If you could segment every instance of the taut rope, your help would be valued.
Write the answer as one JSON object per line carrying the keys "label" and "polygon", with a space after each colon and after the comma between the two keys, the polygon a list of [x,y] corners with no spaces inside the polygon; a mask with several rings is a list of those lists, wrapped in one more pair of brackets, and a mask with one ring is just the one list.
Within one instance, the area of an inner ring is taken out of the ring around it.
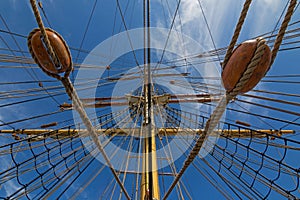
{"label": "taut rope", "polygon": [[[100,152],[104,158],[114,177],[118,183],[125,195],[127,199],[130,199],[130,197],[121,181],[113,167],[113,166],[108,157],[101,143],[98,138],[98,135],[96,131],[86,113],[83,106],[73,85],[69,78],[69,75],[72,70],[73,66],[72,66],[65,72],[64,77],[62,77],[57,74],[55,74],[49,73],[44,70],[48,75],[53,77],[56,78],[61,81],[65,88],[66,92],[71,99],[74,107],[80,116],[83,122],[87,129],[87,131],[90,136]],[[60,63],[51,45],[47,35],[46,30],[42,21],[40,14],[36,5],[36,0],[30,0],[31,5],[35,16],[43,37],[44,37],[44,41],[49,53],[55,65],[56,66],[60,66]]]}
{"label": "taut rope", "polygon": [[197,140],[195,145],[191,151],[183,166],[177,175],[175,179],[163,198],[165,200],[169,195],[176,185],[190,164],[191,164],[198,154],[204,142],[207,138],[213,131],[217,125],[225,110],[227,105],[239,92],[248,81],[252,75],[258,64],[265,51],[265,40],[261,38],[258,38],[259,41],[256,50],[252,59],[248,65],[247,68],[243,74],[233,90],[222,97],[215,109],[206,123],[205,127],[203,132]]}

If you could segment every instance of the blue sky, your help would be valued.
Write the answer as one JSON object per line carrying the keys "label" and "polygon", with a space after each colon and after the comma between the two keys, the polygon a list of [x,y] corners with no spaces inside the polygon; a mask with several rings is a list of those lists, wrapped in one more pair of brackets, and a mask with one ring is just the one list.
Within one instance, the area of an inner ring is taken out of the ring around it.
{"label": "blue sky", "polygon": [[[108,38],[125,30],[116,2],[109,0],[88,1],[78,0],[69,1],[61,0],[42,1],[47,18],[43,17],[45,26],[52,28],[62,35],[71,49],[72,59],[75,64],[81,64],[87,56],[86,52],[79,53],[76,49],[80,48],[88,52],[92,51],[96,46]],[[198,51],[186,47],[184,56],[195,55],[214,49],[214,43],[217,48],[226,47],[229,43],[238,18],[243,5],[243,1],[229,0],[202,0],[201,4],[212,35],[213,42],[210,35],[202,13],[197,0],[186,0],[181,2],[178,12],[180,16],[175,19],[173,29],[197,41],[201,46]],[[259,0],[252,3],[238,42],[240,43],[246,40],[274,30],[276,24],[287,2],[282,0]],[[33,83],[23,84],[0,84],[0,92],[7,92],[16,90],[21,95],[20,91],[39,87],[37,82],[46,80],[43,84],[45,88],[60,87],[60,83],[47,76],[37,67],[31,64],[23,64],[12,62],[6,62],[1,60],[1,83],[19,81],[37,81]],[[281,83],[267,82],[270,80],[299,81],[299,76],[292,78],[274,78],[275,75],[299,75],[299,64],[300,48],[279,52],[277,59],[267,75],[272,77],[267,77],[254,89],[268,91],[289,93],[299,95],[299,85],[295,83]],[[0,25],[1,31],[9,31],[26,37],[37,25],[28,0],[1,0],[0,5],[0,12],[1,16]],[[7,123],[15,120],[57,111],[59,104],[66,102],[71,103],[66,95],[60,95],[53,98],[47,98],[35,101],[0,107],[0,120]],[[189,170],[184,178],[191,191],[194,200],[201,196],[205,199],[221,199],[222,195],[213,188],[208,181],[195,170]],[[177,5],[177,1],[170,1],[151,0],[151,27],[169,28]],[[30,58],[28,51],[26,38],[17,36],[11,37],[8,33],[0,32],[0,55],[22,56]],[[58,128],[67,126],[73,123],[65,120],[72,119],[72,111],[65,111],[51,116],[14,123],[9,126],[1,126],[0,129],[8,129],[39,128],[40,125],[55,121],[60,122]],[[143,27],[142,12],[143,5],[141,0],[128,1],[130,2],[120,1],[121,7],[128,30]],[[260,129],[279,129],[288,124],[286,123],[252,116],[248,114],[244,114],[227,111],[225,119],[228,123],[240,119]],[[294,115],[276,111],[236,101],[228,106],[231,108],[292,121],[298,118]],[[95,199],[100,198],[97,188],[102,191],[111,179],[109,170],[105,169],[101,176],[97,177],[77,198]],[[113,62],[110,73],[110,77],[119,73],[127,73],[126,68],[135,67],[132,54],[128,54]],[[246,96],[239,96],[241,100],[277,107],[300,113],[300,107],[254,99]],[[76,182],[70,190],[70,194],[63,197],[65,199],[84,183],[88,182],[87,177],[91,176],[102,165],[93,163],[90,167],[90,172]],[[218,62],[187,67],[181,72],[195,73],[195,67],[205,67],[207,75],[211,73],[211,68],[221,70]],[[19,187],[15,181],[9,181],[0,188],[0,196],[6,196]],[[0,98],[1,105],[31,99],[31,96],[16,98]],[[287,101],[299,102],[299,97],[283,96],[266,93],[264,97],[277,98],[282,98]],[[104,97],[108,95],[115,85],[103,86],[97,90],[97,95]],[[172,40],[167,43],[169,49],[175,51],[179,48],[177,40]],[[113,48],[108,50],[103,59],[118,51],[118,41]],[[300,9],[299,6],[290,22],[296,22],[300,20]],[[284,47],[295,47],[300,45],[297,37],[283,42],[297,42]],[[9,144],[15,140],[3,136],[0,145]],[[3,169],[7,168],[11,163],[2,156]],[[299,133],[299,125],[290,125],[285,128],[292,129]],[[185,104],[187,112],[194,109],[193,105]],[[77,74],[77,67],[70,77],[73,81]],[[174,54],[166,53],[164,59],[171,59]],[[160,51],[153,51],[153,59],[159,56]],[[49,90],[47,92],[61,92],[64,88]],[[299,23],[289,27],[289,30],[299,28]],[[100,57],[99,62],[92,63],[97,66],[102,66],[102,61]],[[20,160],[25,157],[26,151],[19,154]],[[47,96],[46,91],[40,91],[39,96]],[[138,52],[138,59],[142,60],[142,52]],[[261,94],[253,91],[248,94],[257,95]],[[171,198],[178,198],[173,191]],[[288,161],[293,166],[295,161]],[[93,11],[92,17],[89,24],[89,19]],[[108,76],[107,71],[102,76]],[[274,194],[274,199],[280,197]],[[105,113],[111,111],[103,109]],[[170,183],[171,178],[165,182]],[[300,120],[294,121],[300,124]],[[68,147],[64,150],[68,153]],[[29,66],[29,69],[22,69]],[[183,161],[182,157],[178,162]]]}

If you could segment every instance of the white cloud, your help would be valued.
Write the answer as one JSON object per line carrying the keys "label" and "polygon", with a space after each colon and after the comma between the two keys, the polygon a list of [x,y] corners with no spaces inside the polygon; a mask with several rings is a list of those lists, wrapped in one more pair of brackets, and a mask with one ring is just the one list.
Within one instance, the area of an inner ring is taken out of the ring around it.
{"label": "white cloud", "polygon": [[[229,44],[243,7],[244,1],[230,0],[200,0],[208,24],[217,48],[225,47]],[[262,0],[258,1],[253,1],[248,12],[242,31],[238,40],[238,43],[256,36],[273,30],[281,14],[286,3],[286,1],[278,0]],[[202,45],[204,51],[213,50],[214,47],[205,22],[203,15],[199,6],[198,0],[186,0],[181,2],[181,6],[179,11],[180,17],[177,16],[174,28],[178,31],[181,31],[185,34],[191,37]],[[154,25],[161,27],[170,26],[175,11],[176,5],[175,3],[169,5],[170,9],[169,18],[167,23],[164,18],[157,19],[157,23]],[[200,67],[204,70],[203,74],[215,74],[211,72],[212,68],[210,63]],[[168,41],[175,44],[168,44],[173,48],[178,48],[178,40],[172,40]],[[252,110],[252,105],[245,105],[247,110]],[[163,5],[166,11],[168,11],[168,7],[163,0]],[[204,52],[200,50],[197,52],[193,52],[192,55],[199,53]],[[191,55],[189,51],[184,55]],[[261,102],[257,100],[258,103]]]}
{"label": "white cloud", "polygon": [[[197,0],[187,0],[182,2],[179,10],[179,14],[176,19],[176,23],[175,29],[179,31],[183,30],[183,33],[188,35],[196,40],[202,44],[206,46],[212,47],[212,44],[203,15]],[[232,5],[233,0],[222,1],[214,0],[208,1],[201,1],[202,7],[206,18],[212,33],[215,40],[224,40],[224,30],[228,25],[228,21],[233,21],[240,12],[236,10],[241,6],[235,1]],[[164,24],[163,19],[159,19],[156,25],[160,26]],[[170,8],[170,17],[173,17],[175,8]],[[164,4],[165,10],[169,10],[167,6]],[[170,19],[169,23],[172,21]]]}
{"label": "white cloud", "polygon": [[286,1],[278,0],[264,0],[262,1],[254,1],[252,6],[250,10],[249,11],[249,30],[252,30],[248,33],[253,35],[252,36],[258,35],[273,30],[281,14],[282,13],[286,3]]}
{"label": "white cloud", "polygon": [[[243,6],[244,1],[228,0],[204,0],[200,1],[210,28],[214,39],[217,44],[217,47],[225,46],[229,43]],[[264,0],[260,1],[253,1],[251,5],[243,28],[244,32],[244,38],[248,37],[249,38],[262,33],[272,30],[278,19],[286,3],[285,1],[279,0]],[[180,20],[177,15],[176,22],[176,30],[183,30],[184,34],[187,34],[203,44],[213,48],[212,43],[199,5],[198,0],[186,0],[181,2],[179,13],[180,13]],[[176,5],[170,5],[170,11],[168,11],[168,7],[165,2],[163,5],[166,12],[170,12],[169,17],[173,17]],[[157,21],[156,25],[161,26],[165,24],[163,17]],[[171,24],[171,18],[167,23]],[[224,43],[225,40],[228,43]]]}

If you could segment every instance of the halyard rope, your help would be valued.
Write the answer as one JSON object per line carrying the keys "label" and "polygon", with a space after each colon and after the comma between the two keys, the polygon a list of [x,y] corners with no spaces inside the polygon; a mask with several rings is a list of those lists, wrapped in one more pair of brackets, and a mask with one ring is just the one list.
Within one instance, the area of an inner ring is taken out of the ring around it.
{"label": "halyard rope", "polygon": [[243,8],[241,12],[239,20],[237,24],[232,38],[230,44],[228,48],[222,65],[223,67],[223,69],[226,65],[233,52],[233,50],[235,46],[240,33],[242,27],[244,23],[244,21],[247,15],[250,5],[252,1],[253,0],[246,0],[244,4]]}
{"label": "halyard rope", "polygon": [[276,56],[278,52],[283,39],[285,33],[287,28],[288,24],[289,23],[294,11],[295,7],[297,3],[297,0],[291,0],[286,14],[279,31],[276,38],[273,49],[272,50],[272,56],[270,66],[274,63]]}
{"label": "halyard rope", "polygon": [[31,5],[34,13],[34,15],[38,24],[40,30],[43,37],[43,40],[47,49],[48,52],[56,68],[57,66],[57,69],[60,65],[59,61],[52,47],[47,34],[46,35],[46,30],[45,28],[41,17],[37,6],[36,4],[36,0],[30,0]]}
{"label": "halyard rope", "polygon": [[[232,99],[236,97],[241,89],[250,78],[252,75],[261,57],[264,53],[265,47],[265,40],[258,38],[259,42],[253,58],[250,63],[233,90],[229,92],[223,97],[221,99],[205,125],[205,128],[202,134],[197,141],[194,147],[191,151],[189,156],[185,162],[182,168],[177,175],[175,179],[163,198],[165,200],[169,195],[178,182],[185,171],[192,162],[199,152],[207,136],[211,134],[217,125],[225,110],[227,105],[230,101]],[[271,58],[270,67],[274,62],[277,54],[281,44],[289,22],[293,14],[295,7],[297,3],[297,0],[291,0],[286,14],[276,38],[271,54]],[[241,29],[249,8],[251,0],[246,0],[237,25],[232,39],[224,59],[222,66],[224,68],[232,54]]]}
{"label": "halyard rope", "polygon": [[[83,122],[87,129],[88,133],[104,158],[106,162],[106,163],[112,172],[114,177],[120,186],[124,193],[127,199],[130,199],[130,197],[121,181],[113,167],[113,166],[108,157],[101,143],[98,138],[98,135],[96,131],[86,113],[75,89],[73,85],[68,76],[71,71],[73,66],[65,72],[64,77],[62,77],[56,74],[48,73],[47,74],[51,76],[56,78],[61,81],[65,88],[66,92],[71,99],[73,103],[73,106],[80,116]],[[44,41],[50,55],[56,66],[60,66],[59,60],[58,60],[47,36],[45,27],[44,27],[40,14],[36,5],[36,0],[30,0],[36,19],[42,34],[44,38]]]}
{"label": "halyard rope", "polygon": [[[243,86],[247,83],[261,58],[264,53],[265,47],[264,49],[265,40],[258,38],[259,41],[253,58],[233,90],[226,93],[226,95],[222,97],[215,109],[206,123],[203,133],[202,133],[180,171],[172,184],[166,193],[163,199],[167,198],[187,168],[198,154],[206,138],[213,132],[224,112],[228,103],[229,103],[231,99],[235,98]],[[73,102],[74,107],[79,114],[89,133],[94,142],[106,161],[116,180],[124,192],[125,195],[129,200],[130,198],[124,186],[117,175],[98,138],[98,136],[93,126],[86,113],[73,85],[68,77],[73,67],[70,67],[65,73],[64,77],[62,77],[47,73],[49,75],[61,80],[65,88],[68,95],[69,95]],[[297,0],[291,0],[289,7],[274,44],[270,66],[272,65],[275,59],[284,36],[287,27],[297,3]],[[250,0],[246,0],[237,25],[232,39],[224,59],[223,66],[224,68],[232,54],[243,24],[252,1]],[[40,29],[48,52],[56,67],[60,67],[60,63],[51,45],[36,4],[36,0],[30,0],[36,19]]]}
{"label": "halyard rope", "polygon": [[247,67],[247,68],[241,77],[233,90],[222,97],[215,109],[206,123],[204,130],[198,139],[195,145],[191,151],[183,166],[177,175],[175,179],[163,198],[165,200],[169,195],[180,179],[187,168],[191,164],[198,154],[204,142],[207,138],[214,130],[223,114],[226,109],[227,104],[237,95],[242,88],[248,81],[252,75],[258,64],[265,51],[265,40],[261,38],[257,38],[258,42],[256,50],[253,57]]}

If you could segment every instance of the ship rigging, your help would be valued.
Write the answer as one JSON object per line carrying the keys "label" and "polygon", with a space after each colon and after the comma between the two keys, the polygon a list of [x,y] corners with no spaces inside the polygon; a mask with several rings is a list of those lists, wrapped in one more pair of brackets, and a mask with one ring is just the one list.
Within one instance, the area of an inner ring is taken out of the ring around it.
{"label": "ship rigging", "polygon": [[[1,9],[0,50],[1,68],[3,75],[0,85],[0,157],[3,164],[0,168],[0,199],[138,199],[142,200],[177,199],[278,199],[282,198],[295,199],[300,198],[300,166],[297,160],[300,150],[300,136],[299,70],[295,65],[299,64],[300,6],[296,0],[288,0],[278,8],[272,14],[278,18],[266,32],[242,33],[255,14],[250,9],[267,7],[267,3],[244,0],[243,4],[228,0],[236,14],[235,22],[227,22],[232,29],[225,38],[226,26],[221,42],[216,41],[213,30],[223,31],[214,26],[208,13],[214,16],[213,11],[217,5],[212,6],[206,1],[163,1],[159,2],[147,0],[122,2],[118,0],[102,7],[98,1],[68,3],[36,0],[30,0],[26,8],[31,21],[20,28],[11,22],[17,15],[17,5],[24,9],[25,3],[12,1],[16,7],[7,11]],[[63,7],[67,13],[83,10],[87,20],[79,42],[75,32],[65,30],[74,26],[78,30],[80,18],[73,17],[57,20],[55,14]],[[193,26],[186,27],[189,19],[194,23],[201,19],[201,32],[207,36],[194,38],[185,30],[195,30]],[[94,36],[107,34],[101,23],[113,28],[109,40],[105,35],[100,39]],[[195,8],[197,12],[197,21],[185,16]],[[106,23],[106,15],[112,18],[112,23]],[[165,28],[162,24],[157,18],[164,18]],[[90,5],[88,13],[84,4]],[[66,23],[67,19],[72,20],[71,24]]]}

